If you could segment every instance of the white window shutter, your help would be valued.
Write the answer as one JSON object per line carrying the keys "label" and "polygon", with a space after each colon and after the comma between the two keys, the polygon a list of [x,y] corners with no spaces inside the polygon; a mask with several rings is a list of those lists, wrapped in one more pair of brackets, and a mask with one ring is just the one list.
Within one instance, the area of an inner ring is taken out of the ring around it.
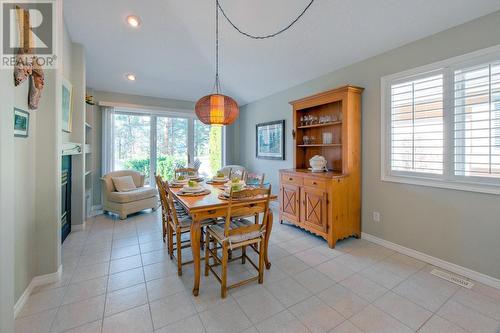
{"label": "white window shutter", "polygon": [[434,73],[428,76],[395,84],[390,85],[391,113],[390,127],[391,133],[390,139],[391,147],[390,159],[392,171],[401,172],[432,174],[443,174],[444,122],[443,106],[444,102],[443,91],[443,75]]}

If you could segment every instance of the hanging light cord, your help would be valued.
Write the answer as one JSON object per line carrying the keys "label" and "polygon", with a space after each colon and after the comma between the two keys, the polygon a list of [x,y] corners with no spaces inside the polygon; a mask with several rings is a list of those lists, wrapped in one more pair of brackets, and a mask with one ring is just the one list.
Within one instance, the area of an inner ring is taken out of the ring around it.
{"label": "hanging light cord", "polygon": [[233,23],[233,21],[229,18],[220,4],[219,0],[215,0],[216,6],[215,5],[216,29],[216,73],[214,89],[218,95],[220,90],[219,65],[219,8],[223,15],[233,28],[241,34],[247,37],[254,39],[266,39],[274,37],[286,31],[290,28],[297,22],[298,22],[311,6],[315,0],[311,0],[308,4],[302,11],[293,21],[283,28],[276,32],[271,34],[265,35],[253,35],[244,31]]}
{"label": "hanging light cord", "polygon": [[216,93],[219,94],[220,87],[219,70],[219,12],[218,7],[219,5],[218,0],[216,0],[216,4],[215,8],[216,14],[215,12],[216,20],[216,70],[215,87]]}
{"label": "hanging light cord", "polygon": [[[253,35],[244,31],[233,23],[233,21],[229,18],[220,4],[218,0],[216,0],[216,5],[220,10],[223,15],[233,28],[243,35],[250,38],[255,39],[266,39],[274,37],[286,31],[294,25],[298,21],[299,21],[306,12],[311,6],[315,0],[311,0],[308,4],[296,18],[290,23],[285,27],[278,31],[274,33],[266,35]],[[218,10],[215,18],[218,20]]]}

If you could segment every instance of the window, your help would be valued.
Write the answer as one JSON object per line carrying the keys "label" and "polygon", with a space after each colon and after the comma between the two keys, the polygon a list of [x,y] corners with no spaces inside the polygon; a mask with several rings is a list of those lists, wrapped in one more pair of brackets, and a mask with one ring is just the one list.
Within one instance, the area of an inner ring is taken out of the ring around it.
{"label": "window", "polygon": [[500,194],[500,46],[441,62],[413,70],[384,77],[381,81],[382,87],[382,180]]}
{"label": "window", "polygon": [[199,174],[204,177],[209,177],[219,170],[223,164],[223,136],[224,132],[222,127],[205,125],[197,120],[193,114],[183,114],[175,113],[170,114],[149,112],[138,110],[119,109],[111,113],[113,117],[110,144],[105,144],[113,150],[107,159],[109,159],[112,170],[129,169],[137,170],[145,175],[145,183],[151,185],[156,184],[153,177],[156,173],[167,179],[173,178],[175,168],[193,165],[199,166]]}

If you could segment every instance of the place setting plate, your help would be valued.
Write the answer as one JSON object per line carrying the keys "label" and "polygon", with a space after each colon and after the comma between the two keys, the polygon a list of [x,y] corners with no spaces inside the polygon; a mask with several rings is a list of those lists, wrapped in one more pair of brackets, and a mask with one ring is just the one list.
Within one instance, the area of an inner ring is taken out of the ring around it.
{"label": "place setting plate", "polygon": [[223,178],[219,178],[215,177],[206,181],[207,184],[219,185],[223,185],[229,181],[229,178],[225,177]]}
{"label": "place setting plate", "polygon": [[172,188],[181,188],[188,183],[188,180],[184,181],[180,181],[174,180],[168,184]]}
{"label": "place setting plate", "polygon": [[177,195],[184,196],[200,196],[210,194],[211,192],[210,190],[201,186],[193,187],[183,186],[181,190],[177,192]]}

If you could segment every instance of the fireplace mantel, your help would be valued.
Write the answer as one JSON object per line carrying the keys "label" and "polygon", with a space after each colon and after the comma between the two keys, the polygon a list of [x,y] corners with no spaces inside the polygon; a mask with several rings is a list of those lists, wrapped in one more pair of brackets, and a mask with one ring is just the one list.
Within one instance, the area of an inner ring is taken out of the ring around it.
{"label": "fireplace mantel", "polygon": [[62,144],[62,154],[63,156],[68,155],[77,155],[82,154],[82,144],[69,142],[67,142]]}

